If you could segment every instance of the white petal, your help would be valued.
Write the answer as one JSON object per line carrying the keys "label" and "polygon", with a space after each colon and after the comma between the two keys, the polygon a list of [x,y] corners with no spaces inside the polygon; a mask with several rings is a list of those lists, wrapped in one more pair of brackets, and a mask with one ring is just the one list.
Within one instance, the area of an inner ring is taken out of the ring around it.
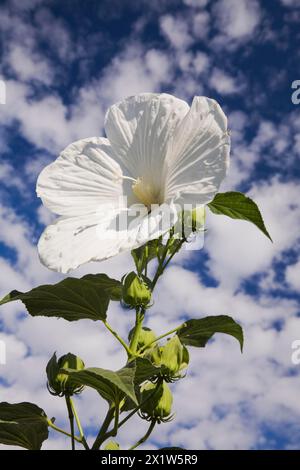
{"label": "white petal", "polygon": [[42,200],[44,205],[56,214],[71,216],[95,212],[100,204],[110,203],[113,201],[118,201],[123,192],[122,170],[116,161],[113,160],[114,155],[108,139],[95,137],[77,141],[68,146],[60,155],[57,160],[46,167],[39,176],[37,183],[37,194]]}
{"label": "white petal", "polygon": [[230,141],[227,129],[227,119],[221,108],[215,100],[203,97],[195,97],[190,110],[176,129],[167,157],[169,167],[167,177],[167,186],[166,191],[167,199],[179,198],[182,203],[205,204],[212,200],[227,172],[229,161]]}
{"label": "white petal", "polygon": [[132,177],[147,177],[152,180],[147,183],[160,185],[167,148],[172,137],[174,130],[178,124],[190,109],[187,103],[168,94],[158,94],[146,93],[130,97],[112,106],[108,111],[105,118],[105,130],[108,138],[115,152]]}
{"label": "white petal", "polygon": [[97,213],[75,217],[61,217],[53,224],[47,227],[39,240],[38,249],[41,262],[50,269],[65,273],[85,263],[92,261],[101,261],[125,251],[129,251],[142,245],[148,241],[157,238],[167,232],[175,223],[177,219],[176,207],[172,204],[168,205],[164,204],[148,214],[145,206],[133,207],[130,210],[129,224],[125,224],[126,212],[117,210],[112,207],[109,211],[105,208]]}

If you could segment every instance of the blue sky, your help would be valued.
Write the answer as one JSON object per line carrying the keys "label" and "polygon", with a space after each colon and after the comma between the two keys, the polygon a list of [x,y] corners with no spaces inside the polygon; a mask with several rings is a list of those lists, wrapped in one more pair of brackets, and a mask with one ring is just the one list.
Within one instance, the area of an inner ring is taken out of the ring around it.
{"label": "blue sky", "polygon": [[[25,290],[42,283],[56,282],[63,277],[40,266],[35,245],[44,227],[54,219],[35,196],[35,181],[39,171],[73,140],[103,134],[103,119],[107,107],[119,99],[140,92],[168,92],[190,102],[194,95],[205,95],[218,100],[228,116],[232,139],[231,168],[222,190],[243,190],[258,202],[273,240],[273,245],[248,223],[208,215],[204,251],[183,251],[158,286],[157,297],[147,324],[160,332],[187,316],[230,314],[244,325],[246,345],[242,356],[233,340],[219,336],[204,350],[193,350],[189,376],[174,386],[176,421],[157,428],[150,445],[178,445],[188,448],[227,449],[300,448],[299,367],[291,362],[292,342],[300,337],[299,301],[300,291],[300,261],[299,257],[300,209],[299,197],[300,107],[292,103],[292,81],[299,79],[299,40],[300,0],[158,0],[136,2],[129,0],[92,1],[10,0],[0,4],[0,77],[6,84],[6,104],[0,104],[0,296],[14,289]],[[0,338],[7,344],[7,365],[0,365],[0,398],[9,401],[33,400],[63,424],[64,410],[60,401],[48,395],[45,389],[45,366],[52,353],[78,352],[88,365],[120,367],[124,358],[117,345],[99,328],[89,322],[69,324],[61,320],[31,318],[25,315],[21,303],[2,307],[0,318]],[[132,267],[130,256],[126,254],[106,262],[84,266],[71,274],[77,277],[89,272],[105,272],[119,278]],[[90,437],[104,410],[94,393],[88,391],[78,403]],[[115,304],[110,311],[111,323],[118,325],[125,334],[132,319]],[[134,422],[120,438],[124,448],[143,433],[143,424]],[[64,439],[52,435],[45,448],[64,448]]]}

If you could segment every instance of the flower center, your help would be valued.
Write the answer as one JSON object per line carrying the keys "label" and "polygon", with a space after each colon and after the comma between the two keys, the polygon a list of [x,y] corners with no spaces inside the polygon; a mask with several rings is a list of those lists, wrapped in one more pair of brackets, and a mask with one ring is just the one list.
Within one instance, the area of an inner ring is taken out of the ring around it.
{"label": "flower center", "polygon": [[160,190],[156,188],[151,184],[145,181],[145,179],[139,177],[133,185],[132,190],[135,195],[139,200],[141,202],[149,209],[150,209],[151,205],[158,204],[162,203],[161,202]]}

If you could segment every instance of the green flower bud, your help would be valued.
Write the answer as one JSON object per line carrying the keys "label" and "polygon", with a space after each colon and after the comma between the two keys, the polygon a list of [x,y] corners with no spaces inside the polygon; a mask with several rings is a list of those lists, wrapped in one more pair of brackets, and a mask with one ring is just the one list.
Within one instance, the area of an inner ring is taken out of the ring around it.
{"label": "green flower bud", "polygon": [[148,382],[144,383],[141,387],[140,394],[140,399],[142,404],[140,410],[140,414],[143,419],[151,420],[155,420],[159,423],[169,421],[172,417],[171,413],[172,409],[173,397],[170,389],[166,382],[160,381],[156,383]]}
{"label": "green flower bud", "polygon": [[51,394],[60,396],[77,394],[81,392],[84,387],[76,385],[71,381],[71,377],[60,371],[63,369],[68,369],[83,370],[85,366],[83,361],[78,357],[70,353],[67,354],[61,357],[57,360],[56,354],[55,352],[47,365],[46,370],[48,381],[47,385],[48,389]]}
{"label": "green flower bud", "polygon": [[108,441],[104,448],[104,450],[120,450],[120,446],[119,445],[116,441],[111,440],[109,441]]}
{"label": "green flower bud", "polygon": [[189,360],[189,354],[187,349],[181,342],[178,336],[174,335],[164,346],[156,346],[149,352],[148,356],[152,363],[160,367],[161,367],[161,373],[166,381],[173,381],[181,377],[180,372],[188,366]]}
{"label": "green flower bud", "polygon": [[[154,342],[156,338],[154,331],[146,327],[142,327],[138,337],[137,350],[139,350],[150,343]],[[131,341],[134,330],[134,328],[129,332],[128,339],[130,341]]]}
{"label": "green flower bud", "polygon": [[123,280],[122,296],[124,303],[134,308],[139,307],[146,307],[149,303],[151,299],[150,281],[144,276],[138,276],[135,272],[131,272],[127,274]]}

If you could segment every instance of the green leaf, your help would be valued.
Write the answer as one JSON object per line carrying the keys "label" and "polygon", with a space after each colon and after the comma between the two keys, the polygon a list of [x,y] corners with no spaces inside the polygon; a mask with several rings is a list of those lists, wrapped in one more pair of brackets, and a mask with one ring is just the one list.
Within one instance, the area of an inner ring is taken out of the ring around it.
{"label": "green leaf", "polygon": [[110,299],[115,300],[119,298],[121,286],[120,282],[109,278],[104,274],[97,274],[95,275],[87,275],[80,279],[74,278],[67,278],[60,282],[54,285],[43,285],[35,288],[28,292],[24,293],[14,290],[0,301],[0,305],[11,301],[20,300],[24,303],[30,315],[35,316],[60,317],[70,321],[75,321],[81,319],[102,320],[106,320],[106,313]]}
{"label": "green leaf", "polygon": [[63,369],[62,371],[71,376],[73,383],[80,385],[88,386],[98,391],[99,394],[106,400],[111,403],[115,403],[126,397],[130,398],[137,405],[137,400],[134,388],[134,379],[136,370],[135,366],[132,367],[125,367],[115,372],[110,370],[99,368],[88,368],[81,371],[77,371],[70,369]]}
{"label": "green leaf", "polygon": [[111,278],[105,274],[101,273],[96,275],[92,274],[85,275],[82,279],[83,279],[95,284],[95,288],[103,290],[109,295],[110,300],[116,301],[120,301],[122,297],[122,283],[118,280]]}
{"label": "green leaf", "polygon": [[[139,402],[140,396],[140,385],[147,380],[153,379],[159,376],[161,371],[161,367],[156,366],[151,363],[149,359],[140,357],[135,359],[127,364],[127,368],[132,368],[134,371],[134,383],[135,395]],[[130,411],[136,407],[136,402],[134,402],[129,398],[127,396],[122,407],[122,411]]]}
{"label": "green leaf", "polygon": [[225,193],[218,193],[210,203],[208,203],[208,206],[213,213],[216,214],[226,215],[232,219],[236,219],[245,220],[251,222],[255,225],[272,241],[272,239],[265,226],[262,216],[258,207],[256,203],[248,197],[246,197],[243,193],[237,192],[227,192]]}
{"label": "green leaf", "polygon": [[43,442],[48,438],[48,426],[46,414],[43,410],[34,404],[26,402],[15,404],[10,404],[3,401],[0,405],[0,443],[8,445],[20,446],[21,447],[30,450],[40,450]]}
{"label": "green leaf", "polygon": [[145,268],[146,264],[157,257],[157,255],[160,251],[164,247],[161,239],[156,239],[150,241],[146,244],[138,248],[131,251],[132,256],[134,260],[136,267],[138,273],[141,274]]}
{"label": "green leaf", "polygon": [[134,383],[139,385],[145,381],[145,380],[149,380],[159,375],[161,370],[161,367],[153,365],[150,361],[149,359],[140,357],[141,358],[137,358],[126,366],[129,367],[135,367]]}
{"label": "green leaf", "polygon": [[243,331],[240,325],[237,323],[229,316],[222,315],[220,316],[211,316],[200,319],[193,319],[186,321],[178,331],[177,334],[183,344],[190,346],[201,347],[205,347],[209,339],[216,333],[222,333],[230,335],[236,338],[240,342],[241,352],[243,348]]}
{"label": "green leaf", "polygon": [[111,440],[109,441],[108,441],[104,448],[104,450],[120,450],[120,445],[115,441]]}

